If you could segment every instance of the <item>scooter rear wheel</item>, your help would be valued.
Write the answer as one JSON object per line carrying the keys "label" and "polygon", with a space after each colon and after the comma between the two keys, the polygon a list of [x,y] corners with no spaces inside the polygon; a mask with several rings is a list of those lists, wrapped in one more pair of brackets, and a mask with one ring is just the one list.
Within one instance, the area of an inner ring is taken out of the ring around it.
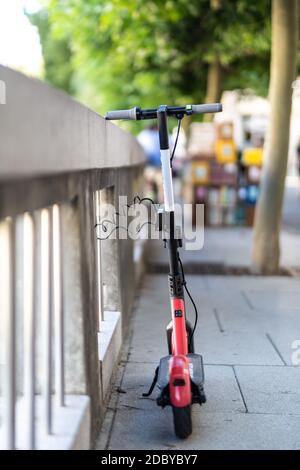
{"label": "scooter rear wheel", "polygon": [[176,436],[182,439],[184,439],[188,437],[192,432],[192,424],[191,409],[191,405],[189,405],[185,407],[176,407],[172,406],[173,414],[174,427]]}

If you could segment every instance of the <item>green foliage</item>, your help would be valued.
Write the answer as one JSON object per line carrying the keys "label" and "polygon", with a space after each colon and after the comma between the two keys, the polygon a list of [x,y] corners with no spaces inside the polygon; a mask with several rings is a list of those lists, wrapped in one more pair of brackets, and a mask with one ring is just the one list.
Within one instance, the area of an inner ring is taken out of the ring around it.
{"label": "green foliage", "polygon": [[[151,107],[161,103],[169,103],[178,104],[190,102],[201,102],[205,95],[208,65],[217,57],[222,64],[225,72],[225,84],[239,88],[252,88],[260,93],[266,93],[269,69],[270,33],[270,0],[259,0],[252,2],[245,0],[222,0],[220,9],[214,11],[209,0],[49,0],[48,11],[51,28],[51,41],[65,41],[68,37],[72,45],[71,61],[67,60],[60,64],[63,70],[67,63],[75,72],[77,96],[93,108],[103,113],[108,109],[128,107],[138,105]],[[54,74],[59,72],[58,67],[56,71],[52,69],[51,78],[48,71],[48,79],[55,80]]]}
{"label": "green foliage", "polygon": [[70,40],[66,35],[59,38],[54,38],[52,34],[52,29],[47,11],[43,9],[41,10],[27,15],[31,23],[38,28],[38,30],[41,42],[44,61],[44,70],[45,80],[56,87],[63,89],[70,94],[74,94],[75,90],[72,81],[74,71],[72,61],[72,54],[70,44]]}

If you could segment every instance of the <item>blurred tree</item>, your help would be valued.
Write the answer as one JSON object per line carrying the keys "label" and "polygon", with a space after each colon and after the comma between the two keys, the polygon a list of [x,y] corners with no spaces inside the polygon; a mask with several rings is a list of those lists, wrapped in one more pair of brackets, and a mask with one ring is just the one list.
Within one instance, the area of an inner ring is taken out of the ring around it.
{"label": "blurred tree", "polygon": [[[207,76],[207,84],[205,100],[206,103],[211,103],[220,102],[222,91],[222,77],[223,73],[222,66],[218,52],[216,52],[215,56],[209,65]],[[211,10],[216,14],[220,10],[222,6],[222,0],[210,0],[210,6]],[[213,119],[213,114],[206,114],[203,119],[207,122],[211,122]]]}
{"label": "blurred tree", "polygon": [[38,28],[44,61],[44,72],[45,80],[55,86],[64,90],[70,94],[74,94],[75,90],[72,79],[73,79],[74,71],[71,59],[72,55],[69,38],[65,35],[61,35],[59,39],[53,37],[51,25],[49,21],[49,16],[46,9],[42,9],[32,14],[26,13],[26,14],[32,24]]}
{"label": "blurred tree", "polygon": [[273,0],[272,7],[272,42],[271,65],[270,93],[271,109],[269,131],[265,148],[263,175],[261,186],[261,192],[256,211],[254,230],[253,265],[256,271],[267,273],[276,273],[279,268],[280,251],[279,238],[285,178],[287,165],[289,137],[292,90],[292,84],[296,74],[296,62],[298,46],[298,0]]}
{"label": "blurred tree", "polygon": [[270,0],[260,0],[253,2],[242,0],[58,0],[49,0],[48,12],[55,38],[71,37],[73,54],[72,65],[76,71],[79,98],[94,108],[103,111],[109,108],[128,107],[141,103],[145,106],[152,106],[160,102],[184,103],[193,101],[200,102],[206,98],[216,102],[227,83],[233,83],[241,89],[247,82],[247,75],[244,69],[248,59],[251,64],[251,86],[264,92],[262,84],[267,83],[268,79],[262,80],[262,70],[267,78],[269,71],[261,66],[268,59],[270,46],[269,19]]}

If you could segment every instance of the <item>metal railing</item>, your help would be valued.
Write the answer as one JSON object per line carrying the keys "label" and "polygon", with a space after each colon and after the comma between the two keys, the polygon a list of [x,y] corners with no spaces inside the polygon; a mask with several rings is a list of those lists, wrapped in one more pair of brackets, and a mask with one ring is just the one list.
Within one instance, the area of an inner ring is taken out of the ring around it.
{"label": "metal railing", "polygon": [[[136,187],[141,180],[144,157],[141,149],[133,137],[117,128],[60,92],[11,70],[0,66],[0,78],[6,85],[6,105],[0,105],[0,332],[0,362],[1,382],[0,411],[1,447],[7,449],[21,448],[32,449],[45,447],[45,436],[55,436],[57,430],[56,415],[68,405],[68,396],[86,395],[90,398],[91,417],[91,436],[95,436],[104,411],[98,355],[97,337],[105,309],[120,309],[125,325],[134,297],[134,285],[129,285],[132,277],[129,272],[134,269],[132,241],[128,240],[114,241],[114,252],[104,253],[109,245],[102,246],[96,239],[93,226],[98,217],[101,204],[101,192],[109,189],[114,198],[126,194],[131,198],[133,183]],[[126,267],[129,274],[125,279],[120,274],[119,253],[131,261]],[[103,285],[108,285],[108,292],[118,293],[106,299],[102,291]],[[109,265],[103,260],[112,255]]]}

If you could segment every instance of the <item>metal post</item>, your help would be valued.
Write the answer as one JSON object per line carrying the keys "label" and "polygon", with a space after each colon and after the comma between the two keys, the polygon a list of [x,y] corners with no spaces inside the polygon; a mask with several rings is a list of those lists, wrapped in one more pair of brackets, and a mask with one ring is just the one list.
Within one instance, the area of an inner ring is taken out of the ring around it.
{"label": "metal post", "polygon": [[51,273],[52,255],[51,242],[52,225],[48,209],[42,209],[41,214],[41,315],[43,326],[43,348],[44,366],[43,389],[45,413],[45,429],[48,434],[51,434],[52,430],[52,347],[51,341],[52,337],[52,307],[51,303],[52,291]]}
{"label": "metal post", "polygon": [[2,425],[3,431],[3,449],[15,449],[15,422],[16,414],[15,410],[16,396],[16,321],[14,296],[15,272],[15,245],[14,222],[11,218],[7,218],[0,223],[0,295],[1,333],[1,342],[3,345],[3,419]]}
{"label": "metal post", "polygon": [[25,436],[27,449],[34,449],[35,445],[35,368],[35,353],[36,313],[35,302],[36,298],[35,293],[35,274],[36,270],[35,261],[35,236],[34,223],[32,217],[29,213],[25,213],[23,219],[23,308],[24,330],[24,389],[25,411],[26,434]]}
{"label": "metal post", "polygon": [[55,385],[56,401],[59,406],[64,406],[64,331],[63,308],[62,296],[63,292],[62,285],[62,261],[61,238],[61,232],[60,211],[59,206],[55,204],[52,208],[52,274],[53,296],[52,302],[53,304],[54,322],[55,358]]}
{"label": "metal post", "polygon": [[[101,240],[96,240],[97,246],[97,265],[98,297],[99,319],[99,331],[101,327],[101,323],[104,319],[103,308],[103,297],[102,274],[101,251]],[[101,194],[100,190],[95,192],[95,199],[94,197],[95,203],[96,221],[97,225],[100,222],[101,214],[100,215]],[[97,227],[96,234],[99,232]]]}

